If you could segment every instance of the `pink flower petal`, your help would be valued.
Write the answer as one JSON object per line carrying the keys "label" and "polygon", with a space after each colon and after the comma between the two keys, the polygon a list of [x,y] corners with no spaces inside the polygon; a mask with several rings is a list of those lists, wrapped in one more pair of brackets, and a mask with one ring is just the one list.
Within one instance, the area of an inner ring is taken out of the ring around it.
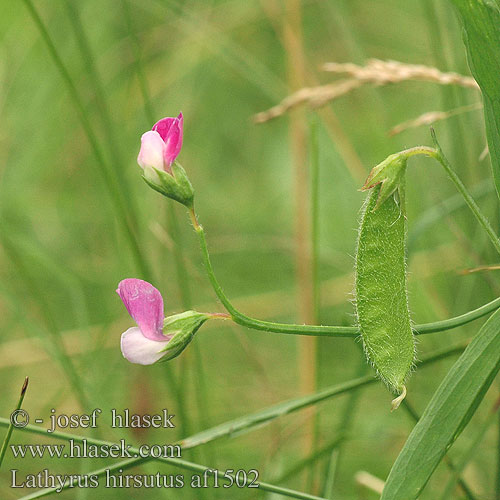
{"label": "pink flower petal", "polygon": [[141,136],[141,148],[137,159],[138,163],[142,168],[148,167],[154,167],[160,170],[164,170],[164,160],[165,144],[158,132],[154,131],[148,131]]}
{"label": "pink flower petal", "polygon": [[158,132],[161,137],[163,141],[166,141],[170,129],[173,123],[177,121],[179,119],[172,117],[167,117],[160,120],[153,126],[152,130]]}
{"label": "pink flower petal", "polygon": [[143,365],[149,365],[154,363],[163,357],[165,353],[161,351],[165,348],[170,337],[163,337],[163,342],[155,341],[145,337],[140,329],[136,327],[132,327],[122,334],[121,339],[121,350],[124,357],[130,362]]}
{"label": "pink flower petal", "polygon": [[182,130],[178,123],[174,123],[171,128],[169,135],[165,143],[164,158],[164,164],[168,166],[172,165],[175,160],[180,152],[182,145]]}
{"label": "pink flower petal", "polygon": [[117,291],[132,318],[133,318],[140,329],[144,337],[153,341],[164,341],[165,337],[162,333],[164,314],[163,300],[159,291],[149,283],[138,279],[125,279],[119,283]]}
{"label": "pink flower petal", "polygon": [[175,160],[179,153],[182,147],[183,137],[183,117],[182,113],[179,113],[178,117],[174,118],[170,117],[165,118],[159,121],[153,126],[153,130],[159,133],[165,144],[164,153],[164,163],[167,170]]}

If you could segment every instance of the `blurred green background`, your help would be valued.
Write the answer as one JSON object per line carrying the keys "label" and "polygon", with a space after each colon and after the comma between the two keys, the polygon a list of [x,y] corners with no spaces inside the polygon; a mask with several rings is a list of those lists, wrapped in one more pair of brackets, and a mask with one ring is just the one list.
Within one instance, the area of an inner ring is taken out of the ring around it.
{"label": "blurred green background", "polygon": [[[145,277],[163,292],[167,315],[192,307],[203,311],[222,311],[204,275],[197,241],[183,208],[168,202],[142,182],[136,161],[141,135],[158,119],[184,112],[184,145],[179,159],[195,187],[197,211],[205,228],[217,276],[228,295],[243,312],[262,319],[303,323],[311,304],[308,249],[310,200],[300,195],[309,192],[312,127],[317,129],[319,164],[319,323],[353,325],[352,289],[357,220],[364,195],[357,191],[369,170],[391,152],[430,142],[428,127],[411,129],[391,138],[388,133],[393,126],[429,111],[448,110],[481,100],[477,91],[413,82],[357,90],[316,112],[305,109],[258,126],[251,117],[283,100],[294,89],[334,80],[319,68],[328,61],[364,63],[370,58],[391,59],[469,74],[457,19],[446,1],[282,0],[85,0],[34,0],[33,4],[2,0],[0,22],[0,275],[0,415],[7,417],[14,407],[25,375],[31,379],[24,405],[31,415],[47,418],[52,407],[63,413],[85,413],[96,407],[151,413],[166,407],[178,416],[174,431],[119,432],[102,423],[95,436],[134,443],[165,443],[308,391],[316,369],[316,387],[327,387],[369,372],[358,343],[348,339],[318,339],[316,360],[303,361],[312,346],[296,337],[254,331],[216,322],[205,324],[188,350],[169,364],[145,367],[128,364],[119,351],[119,336],[132,322],[115,292],[117,282],[126,277]],[[299,412],[246,435],[218,441],[185,454],[183,458],[221,469],[256,468],[262,480],[273,483],[311,453],[311,422],[317,422],[313,444],[318,450],[345,433],[343,444],[298,469],[280,485],[321,494],[328,474],[334,479],[331,499],[370,499],[378,496],[357,484],[354,475],[362,470],[384,479],[414,423],[404,410],[389,413],[390,395],[380,382],[366,389],[328,401],[311,412]],[[462,275],[460,270],[497,262],[494,251],[437,163],[417,158],[408,169],[409,267],[410,306],[415,323],[442,319],[468,311],[494,298],[499,290],[494,271]],[[472,111],[435,124],[443,149],[496,228],[497,207],[488,160],[478,160],[485,146],[482,111]],[[86,473],[114,461],[15,460],[8,454],[0,472],[1,498],[21,498],[20,490],[10,489],[10,468],[19,469],[21,475],[48,468],[54,473]],[[479,498],[492,498],[495,479],[495,429],[491,428],[463,475]],[[449,359],[417,371],[410,381],[408,399],[420,414],[453,360]],[[266,493],[247,489],[185,490],[131,490],[133,498],[266,498]],[[420,355],[473,336],[482,320],[459,329],[419,338]],[[450,454],[457,461],[480,429],[494,400],[494,387]],[[59,498],[117,498],[121,491],[101,489],[64,491]],[[450,472],[442,464],[421,498],[436,498]],[[183,472],[153,462],[128,473]],[[11,442],[48,443],[57,441],[15,432]],[[142,257],[139,265],[124,227],[131,229]],[[297,147],[297,132],[305,147]]]}

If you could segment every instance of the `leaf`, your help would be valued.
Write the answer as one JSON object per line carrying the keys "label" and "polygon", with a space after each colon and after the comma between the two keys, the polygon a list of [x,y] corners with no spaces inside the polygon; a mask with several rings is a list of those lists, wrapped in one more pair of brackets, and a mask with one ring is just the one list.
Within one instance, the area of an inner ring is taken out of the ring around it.
{"label": "leaf", "polygon": [[451,0],[458,10],[463,24],[464,32],[464,42],[467,48],[469,65],[472,73],[480,87],[483,95],[486,130],[494,178],[498,196],[500,197],[500,83],[499,79],[500,71],[500,0]]}
{"label": "leaf", "polygon": [[500,311],[496,311],[484,325],[448,373],[433,396],[418,423],[414,428],[391,469],[381,500],[411,500],[417,498],[445,454],[469,422],[500,368]]}

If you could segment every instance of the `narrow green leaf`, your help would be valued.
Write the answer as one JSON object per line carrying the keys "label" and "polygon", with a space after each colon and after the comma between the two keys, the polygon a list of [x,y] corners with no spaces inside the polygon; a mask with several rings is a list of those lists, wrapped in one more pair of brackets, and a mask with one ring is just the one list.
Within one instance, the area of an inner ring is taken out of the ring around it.
{"label": "narrow green leaf", "polygon": [[500,12],[499,3],[492,0],[451,0],[458,10],[463,24],[464,32],[464,42],[467,49],[469,66],[474,77],[480,86],[483,97],[487,137],[497,194],[500,198],[500,86],[497,78],[500,73]]}
{"label": "narrow green leaf", "polygon": [[381,500],[411,500],[417,498],[445,454],[463,430],[473,415],[500,368],[500,311],[497,311],[484,325],[448,373],[431,399],[420,420],[411,433],[390,472]]}
{"label": "narrow green leaf", "polygon": [[370,375],[362,377],[324,389],[310,395],[291,399],[251,414],[240,417],[203,431],[184,439],[179,442],[183,450],[185,450],[199,446],[223,437],[240,435],[260,427],[277,418],[302,409],[316,404],[335,396],[349,392],[363,386],[375,383],[376,379],[373,376]]}
{"label": "narrow green leaf", "polygon": [[[251,414],[246,415],[205,430],[184,439],[179,442],[183,450],[185,450],[199,446],[223,437],[232,437],[252,431],[280,417],[317,404],[330,398],[353,391],[370,384],[376,383],[377,379],[371,375],[367,375],[323,389],[309,395],[291,399],[266,408]],[[425,356],[417,362],[419,366],[431,364],[462,350],[462,345],[456,345],[437,351]]]}
{"label": "narrow green leaf", "polygon": [[497,420],[498,418],[498,402],[495,402],[492,409],[484,422],[480,424],[470,444],[466,449],[459,461],[454,463],[452,469],[452,473],[440,498],[442,500],[447,500],[453,496],[453,492],[455,488],[455,484],[459,481],[460,475],[464,470],[469,462],[473,459],[475,454],[477,454],[480,448],[480,445],[488,431]]}

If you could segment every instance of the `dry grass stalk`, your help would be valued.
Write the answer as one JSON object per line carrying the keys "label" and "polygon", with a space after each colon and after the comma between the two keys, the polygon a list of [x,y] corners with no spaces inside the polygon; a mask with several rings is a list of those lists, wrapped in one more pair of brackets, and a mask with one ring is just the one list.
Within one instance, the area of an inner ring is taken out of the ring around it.
{"label": "dry grass stalk", "polygon": [[479,87],[475,80],[471,77],[464,76],[453,72],[444,73],[433,67],[422,65],[407,64],[392,60],[386,61],[375,59],[370,59],[366,66],[361,66],[351,63],[327,63],[323,65],[322,70],[339,74],[346,74],[357,80],[367,82],[376,85],[384,85],[412,80],[432,82],[444,85],[456,85],[468,88],[479,89]]}
{"label": "dry grass stalk", "polygon": [[254,123],[263,123],[280,116],[292,109],[302,104],[306,103],[313,108],[318,108],[323,106],[328,102],[342,96],[363,85],[363,82],[353,79],[348,79],[325,85],[313,87],[305,87],[287,97],[277,105],[263,112],[254,115]]}
{"label": "dry grass stalk", "polygon": [[465,269],[460,271],[459,274],[465,275],[478,272],[487,271],[500,270],[500,265],[496,264],[494,265],[486,265],[480,266],[473,268]]}
{"label": "dry grass stalk", "polygon": [[444,73],[435,68],[422,65],[416,65],[406,64],[395,61],[383,61],[371,58],[366,66],[361,66],[351,63],[327,63],[322,67],[326,71],[348,75],[350,78],[340,80],[329,84],[312,87],[305,87],[290,95],[275,106],[254,116],[255,123],[262,123],[281,116],[291,109],[303,104],[307,104],[312,108],[318,108],[366,84],[379,86],[413,80],[432,82],[444,85],[457,85],[468,88],[480,89],[473,78],[454,73]]}
{"label": "dry grass stalk", "polygon": [[474,104],[457,108],[447,111],[433,111],[422,114],[416,118],[397,125],[389,131],[389,135],[392,136],[396,135],[408,129],[423,126],[427,126],[439,121],[455,116],[462,113],[482,109],[482,103],[476,103]]}

